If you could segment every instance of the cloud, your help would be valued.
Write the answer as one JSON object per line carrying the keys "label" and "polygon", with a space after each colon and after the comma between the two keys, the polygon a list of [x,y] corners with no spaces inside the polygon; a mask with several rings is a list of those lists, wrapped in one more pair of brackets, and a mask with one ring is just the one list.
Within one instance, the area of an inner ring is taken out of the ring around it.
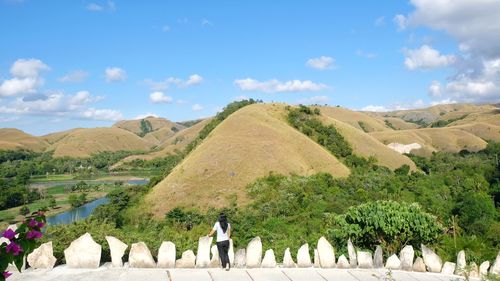
{"label": "cloud", "polygon": [[206,27],[213,26],[213,23],[210,21],[206,19],[202,19],[201,23],[202,27]]}
{"label": "cloud", "polygon": [[195,104],[192,106],[192,110],[195,111],[200,111],[204,109],[204,107],[199,104]]}
{"label": "cloud", "polygon": [[231,100],[234,101],[238,101],[247,100],[250,98],[244,95],[240,95],[235,97]]}
{"label": "cloud", "polygon": [[39,76],[42,71],[50,70],[50,68],[40,60],[36,59],[17,59],[10,68],[10,72],[13,78],[2,81],[0,85],[0,97],[5,97],[18,96],[24,94],[33,94],[37,92],[38,88],[44,84],[44,79]]}
{"label": "cloud", "polygon": [[314,96],[312,97],[299,100],[298,103],[303,104],[324,104],[326,103],[331,99],[327,96],[324,95],[320,96]]}
{"label": "cloud", "polygon": [[173,101],[172,97],[164,95],[164,93],[162,92],[157,91],[150,94],[150,101],[153,103],[170,103]]}
{"label": "cloud", "polygon": [[122,81],[126,79],[126,72],[122,68],[116,67],[107,67],[105,71],[105,77],[107,82],[111,82]]}
{"label": "cloud", "polygon": [[143,119],[149,117],[153,117],[158,118],[160,117],[156,114],[152,113],[145,113],[147,114],[142,114],[135,117],[134,119],[137,120]]}
{"label": "cloud", "polygon": [[118,121],[123,119],[123,117],[122,113],[116,110],[108,109],[98,109],[90,108],[80,114],[80,116],[84,118],[89,119],[104,121]]}
{"label": "cloud", "polygon": [[404,15],[398,14],[393,18],[393,22],[397,25],[399,31],[405,30],[408,24],[408,20],[407,19]]}
{"label": "cloud", "polygon": [[275,79],[268,80],[263,82],[250,78],[244,79],[238,79],[234,81],[234,84],[238,86],[241,90],[248,91],[260,91],[269,93],[280,92],[290,92],[313,91],[318,91],[327,88],[326,84],[316,83],[309,80],[291,80],[283,82]]}
{"label": "cloud", "polygon": [[187,80],[184,80],[180,78],[173,77],[169,77],[165,79],[162,81],[154,81],[151,79],[144,79],[143,82],[150,87],[150,90],[155,91],[162,91],[168,89],[171,85],[175,85],[179,88],[185,88],[196,85],[200,84],[204,81],[203,77],[197,74],[194,74],[189,76]]}
{"label": "cloud", "polygon": [[0,123],[5,122],[10,122],[15,121],[19,119],[19,117],[0,117]]}
{"label": "cloud", "polygon": [[63,76],[58,79],[59,82],[66,83],[76,83],[84,81],[88,76],[88,73],[82,70],[76,70],[71,72],[70,72]]}
{"label": "cloud", "polygon": [[446,104],[453,104],[457,103],[456,101],[452,100],[449,98],[447,99],[436,101],[434,101],[430,102],[431,107],[432,106]]}
{"label": "cloud", "polygon": [[326,56],[322,56],[318,58],[312,58],[308,60],[307,59],[306,65],[310,67],[315,69],[322,70],[330,69],[334,68],[334,60],[332,57]]}
{"label": "cloud", "polygon": [[438,51],[427,45],[424,45],[417,49],[404,50],[404,52],[406,57],[404,63],[407,69],[411,70],[422,69],[432,69],[449,66],[455,63],[457,59],[454,55],[441,55]]}
{"label": "cloud", "polygon": [[382,16],[380,17],[379,17],[375,20],[374,25],[378,27],[386,25],[385,24],[385,18],[386,17]]}
{"label": "cloud", "polygon": [[389,105],[368,105],[364,107],[361,109],[362,111],[383,112],[393,111],[400,110],[406,110],[410,109],[421,108],[425,106],[425,104],[423,100],[419,99],[418,100],[408,103],[396,103]]}
{"label": "cloud", "polygon": [[433,97],[440,97],[442,93],[441,90],[441,84],[439,81],[435,80],[434,79],[429,87],[428,91],[430,96]]}
{"label": "cloud", "polygon": [[96,97],[92,96],[88,91],[80,91],[73,95],[66,95],[59,91],[45,94],[39,94],[26,97],[20,97],[11,102],[8,106],[4,106],[0,107],[0,113],[31,115],[70,115],[75,112],[85,110],[85,106],[91,103],[95,103],[103,98],[96,95]]}
{"label": "cloud", "polygon": [[95,12],[99,12],[104,10],[104,7],[98,4],[94,3],[89,3],[86,7],[87,10]]}
{"label": "cloud", "polygon": [[116,6],[114,2],[110,0],[108,0],[106,4],[107,5],[98,4],[94,2],[87,4],[85,8],[89,11],[94,12],[102,12],[106,10],[110,11],[114,11],[116,10]]}
{"label": "cloud", "polygon": [[500,98],[500,41],[497,36],[500,32],[500,1],[478,0],[474,1],[462,0],[451,1],[447,0],[410,0],[415,10],[406,16],[408,26],[424,26],[436,30],[442,31],[451,36],[458,44],[458,48],[462,54],[459,61],[453,64],[456,73],[448,78],[441,88],[441,97],[460,102],[498,102]]}
{"label": "cloud", "polygon": [[168,25],[163,25],[162,27],[162,31],[167,32],[171,31],[171,27]]}
{"label": "cloud", "polygon": [[376,54],[363,51],[364,50],[357,50],[356,53],[357,56],[363,57],[368,59],[372,59],[376,57]]}

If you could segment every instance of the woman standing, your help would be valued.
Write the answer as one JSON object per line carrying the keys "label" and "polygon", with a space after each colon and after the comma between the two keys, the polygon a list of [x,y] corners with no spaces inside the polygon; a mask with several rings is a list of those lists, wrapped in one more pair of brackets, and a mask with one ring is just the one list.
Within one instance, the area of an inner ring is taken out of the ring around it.
{"label": "woman standing", "polygon": [[231,226],[227,220],[225,213],[220,213],[218,220],[214,225],[211,231],[208,236],[212,236],[217,231],[217,236],[216,243],[218,251],[222,265],[222,268],[225,268],[228,272],[230,269],[230,263],[228,253],[230,245],[229,238],[230,240]]}

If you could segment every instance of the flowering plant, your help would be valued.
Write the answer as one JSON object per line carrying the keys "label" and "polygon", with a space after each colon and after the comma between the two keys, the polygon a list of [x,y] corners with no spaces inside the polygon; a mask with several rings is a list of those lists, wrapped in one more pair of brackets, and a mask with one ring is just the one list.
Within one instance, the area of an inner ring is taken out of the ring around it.
{"label": "flowering plant", "polygon": [[16,230],[8,229],[0,233],[2,237],[9,241],[0,244],[0,281],[3,281],[13,274],[7,271],[8,264],[13,263],[20,272],[22,269],[26,256],[33,251],[36,245],[36,240],[42,237],[42,233],[41,230],[46,223],[46,219],[44,213],[40,211],[38,211],[29,216]]}

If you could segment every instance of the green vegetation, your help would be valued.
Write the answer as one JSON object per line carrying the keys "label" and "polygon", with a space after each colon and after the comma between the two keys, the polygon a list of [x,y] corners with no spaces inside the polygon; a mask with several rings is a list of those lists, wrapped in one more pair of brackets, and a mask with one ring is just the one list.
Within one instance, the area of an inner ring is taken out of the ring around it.
{"label": "green vegetation", "polygon": [[431,123],[430,127],[434,128],[439,127],[444,127],[456,121],[463,119],[469,115],[466,114],[462,116],[459,116],[461,117],[445,120],[439,120],[432,123]]}
{"label": "green vegetation", "polygon": [[88,202],[87,201],[86,195],[85,193],[81,193],[78,195],[74,194],[70,194],[68,198],[71,207],[75,208],[79,207],[83,205]]}
{"label": "green vegetation", "polygon": [[398,130],[389,120],[385,119],[384,121],[386,126],[394,130]]}
{"label": "green vegetation", "polygon": [[333,125],[326,126],[316,117],[320,115],[320,111],[318,108],[312,109],[304,105],[300,105],[296,108],[287,107],[289,112],[287,117],[289,124],[303,133],[316,142],[324,147],[340,160],[344,162],[349,167],[368,167],[375,162],[375,158],[365,159],[354,154],[351,146],[347,141],[337,130]]}
{"label": "green vegetation", "polygon": [[421,127],[426,127],[430,124],[428,122],[423,119],[417,119],[419,120],[413,119],[404,119],[404,121],[416,124],[420,126]]}
{"label": "green vegetation", "polygon": [[140,123],[140,128],[141,132],[138,134],[140,137],[144,137],[147,133],[154,131],[153,130],[151,123],[147,120],[146,119],[142,119]]}
{"label": "green vegetation", "polygon": [[[398,251],[405,245],[411,244],[418,250],[421,242],[434,247],[445,260],[454,260],[459,250],[465,249],[470,261],[477,262],[494,259],[500,242],[499,203],[499,170],[496,158],[500,152],[500,144],[491,142],[485,150],[475,153],[436,153],[430,159],[411,156],[422,171],[409,173],[407,166],[395,171],[375,165],[355,167],[348,178],[335,179],[331,175],[322,173],[310,176],[285,176],[272,174],[249,185],[247,189],[252,202],[244,207],[232,206],[225,211],[234,227],[233,237],[236,247],[243,247],[255,236],[260,235],[266,248],[271,246],[280,260],[286,247],[290,247],[293,254],[303,242],[314,246],[321,235],[325,235],[333,244],[339,254],[346,254],[346,240],[349,236],[358,248],[373,250],[375,245],[383,245],[386,256]],[[64,249],[73,240],[88,230],[98,242],[104,242],[104,235],[113,235],[128,243],[145,241],[155,255],[163,239],[176,243],[178,256],[182,251],[196,247],[199,236],[205,235],[221,210],[210,209],[204,213],[194,209],[173,208],[162,220],[153,220],[149,214],[140,213],[142,198],[151,187],[129,187],[109,194],[110,203],[98,208],[91,218],[72,225],[49,227],[46,240],[54,241],[55,256],[62,258]],[[466,192],[474,192],[480,195],[472,196]]]}
{"label": "green vegetation", "polygon": [[177,123],[186,127],[191,127],[200,122],[204,120],[202,119],[199,119],[195,120],[188,120],[190,121],[177,122]]}
{"label": "green vegetation", "polygon": [[370,131],[367,126],[365,122],[361,121],[358,121],[358,124],[364,132],[369,133]]}

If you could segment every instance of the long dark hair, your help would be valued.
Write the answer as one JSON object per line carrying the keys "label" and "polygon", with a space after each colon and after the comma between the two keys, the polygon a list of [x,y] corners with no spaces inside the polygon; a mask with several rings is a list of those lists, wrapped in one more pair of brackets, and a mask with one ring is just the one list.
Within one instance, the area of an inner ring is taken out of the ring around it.
{"label": "long dark hair", "polygon": [[219,223],[224,233],[226,233],[228,228],[228,223],[227,218],[225,213],[220,213],[218,220]]}

